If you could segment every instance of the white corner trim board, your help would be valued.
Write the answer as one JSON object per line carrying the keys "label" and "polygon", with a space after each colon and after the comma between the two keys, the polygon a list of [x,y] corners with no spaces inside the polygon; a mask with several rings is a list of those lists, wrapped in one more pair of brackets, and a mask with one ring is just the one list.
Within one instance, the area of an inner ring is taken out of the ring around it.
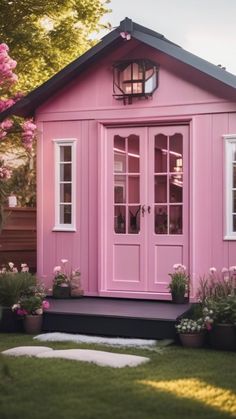
{"label": "white corner trim board", "polygon": [[22,347],[18,347],[7,350],[2,352],[3,355],[14,356],[34,356],[38,358],[56,358],[74,360],[85,362],[93,363],[99,366],[108,367],[118,368],[129,367],[134,367],[147,362],[151,359],[148,358],[134,355],[130,355],[115,353],[111,353],[103,351],[90,350],[84,349],[53,350],[52,348],[36,346]]}

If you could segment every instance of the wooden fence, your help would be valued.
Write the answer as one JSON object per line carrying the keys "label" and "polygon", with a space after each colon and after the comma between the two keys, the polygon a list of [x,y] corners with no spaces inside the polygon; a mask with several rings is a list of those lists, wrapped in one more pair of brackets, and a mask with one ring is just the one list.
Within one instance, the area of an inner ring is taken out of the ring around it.
{"label": "wooden fence", "polygon": [[0,266],[10,261],[14,263],[19,268],[22,263],[27,263],[31,272],[36,272],[37,265],[36,260],[36,208],[24,208],[17,207],[13,208],[4,208],[4,216],[5,220],[2,232],[0,234]]}

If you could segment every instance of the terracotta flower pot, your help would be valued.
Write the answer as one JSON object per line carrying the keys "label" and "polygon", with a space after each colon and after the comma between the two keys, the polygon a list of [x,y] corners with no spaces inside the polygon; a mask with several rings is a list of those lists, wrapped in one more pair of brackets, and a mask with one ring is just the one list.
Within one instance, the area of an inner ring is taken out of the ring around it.
{"label": "terracotta flower pot", "polygon": [[24,328],[26,333],[29,334],[38,334],[40,333],[42,329],[43,315],[26,315],[24,319]]}
{"label": "terracotta flower pot", "polygon": [[194,333],[192,334],[188,333],[184,334],[180,333],[179,335],[180,339],[181,342],[184,347],[194,348],[198,348],[203,346],[205,335],[204,331],[199,333]]}

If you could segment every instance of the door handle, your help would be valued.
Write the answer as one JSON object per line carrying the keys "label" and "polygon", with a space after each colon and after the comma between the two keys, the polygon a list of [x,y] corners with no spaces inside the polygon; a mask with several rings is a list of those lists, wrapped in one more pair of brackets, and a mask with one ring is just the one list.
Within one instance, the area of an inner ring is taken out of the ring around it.
{"label": "door handle", "polygon": [[144,216],[146,211],[145,205],[142,205],[141,209],[142,213],[142,216]]}
{"label": "door handle", "polygon": [[150,215],[151,211],[151,207],[152,206],[148,205],[148,212]]}

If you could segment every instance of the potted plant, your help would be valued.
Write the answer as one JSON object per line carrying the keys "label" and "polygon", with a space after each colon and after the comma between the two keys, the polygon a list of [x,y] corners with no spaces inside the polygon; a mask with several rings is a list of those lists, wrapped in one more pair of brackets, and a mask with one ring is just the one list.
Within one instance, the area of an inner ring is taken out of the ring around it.
{"label": "potted plant", "polygon": [[187,347],[196,348],[200,347],[203,345],[204,341],[206,326],[204,319],[205,318],[200,318],[195,320],[190,318],[182,318],[178,324],[176,325],[176,329],[179,336],[181,342],[183,346]]}
{"label": "potted plant", "polygon": [[54,267],[53,290],[53,298],[58,298],[81,297],[83,294],[83,290],[81,286],[80,275],[80,270],[78,269],[68,272],[66,268],[68,261],[67,259],[62,259],[61,264],[63,265]]}
{"label": "potted plant", "polygon": [[27,265],[22,263],[20,273],[17,268],[12,261],[7,263],[7,264],[2,266],[0,270],[0,331],[5,332],[17,332],[22,331],[22,323],[18,321],[16,314],[11,310],[12,305],[16,303],[19,299],[21,294],[27,289],[32,286],[36,285],[36,278],[30,273]]}
{"label": "potted plant", "polygon": [[44,309],[49,308],[49,303],[44,299],[45,295],[43,286],[38,284],[35,286],[29,287],[21,296],[16,304],[13,305],[12,310],[16,312],[17,315],[24,319],[24,326],[25,332],[31,334],[35,334],[40,333],[42,328],[43,314]]}
{"label": "potted plant", "polygon": [[70,296],[71,289],[70,282],[70,276],[66,271],[66,265],[69,261],[66,259],[62,259],[61,261],[62,265],[60,266],[55,266],[54,268],[53,289],[53,297],[56,298],[69,298]]}
{"label": "potted plant", "polygon": [[172,301],[175,303],[179,304],[183,304],[186,300],[185,296],[189,293],[189,277],[186,272],[186,268],[184,265],[180,264],[177,264],[173,265],[174,272],[169,274],[171,278],[171,280],[168,286],[169,291],[170,290],[172,297]]}
{"label": "potted plant", "polygon": [[236,267],[231,267],[228,269],[224,267],[219,274],[215,268],[211,268],[208,276],[200,279],[198,294],[199,300],[202,305],[204,314],[205,316],[210,315],[213,320],[211,329],[209,335],[210,345],[216,349],[231,350],[236,349],[236,291],[235,287]]}

